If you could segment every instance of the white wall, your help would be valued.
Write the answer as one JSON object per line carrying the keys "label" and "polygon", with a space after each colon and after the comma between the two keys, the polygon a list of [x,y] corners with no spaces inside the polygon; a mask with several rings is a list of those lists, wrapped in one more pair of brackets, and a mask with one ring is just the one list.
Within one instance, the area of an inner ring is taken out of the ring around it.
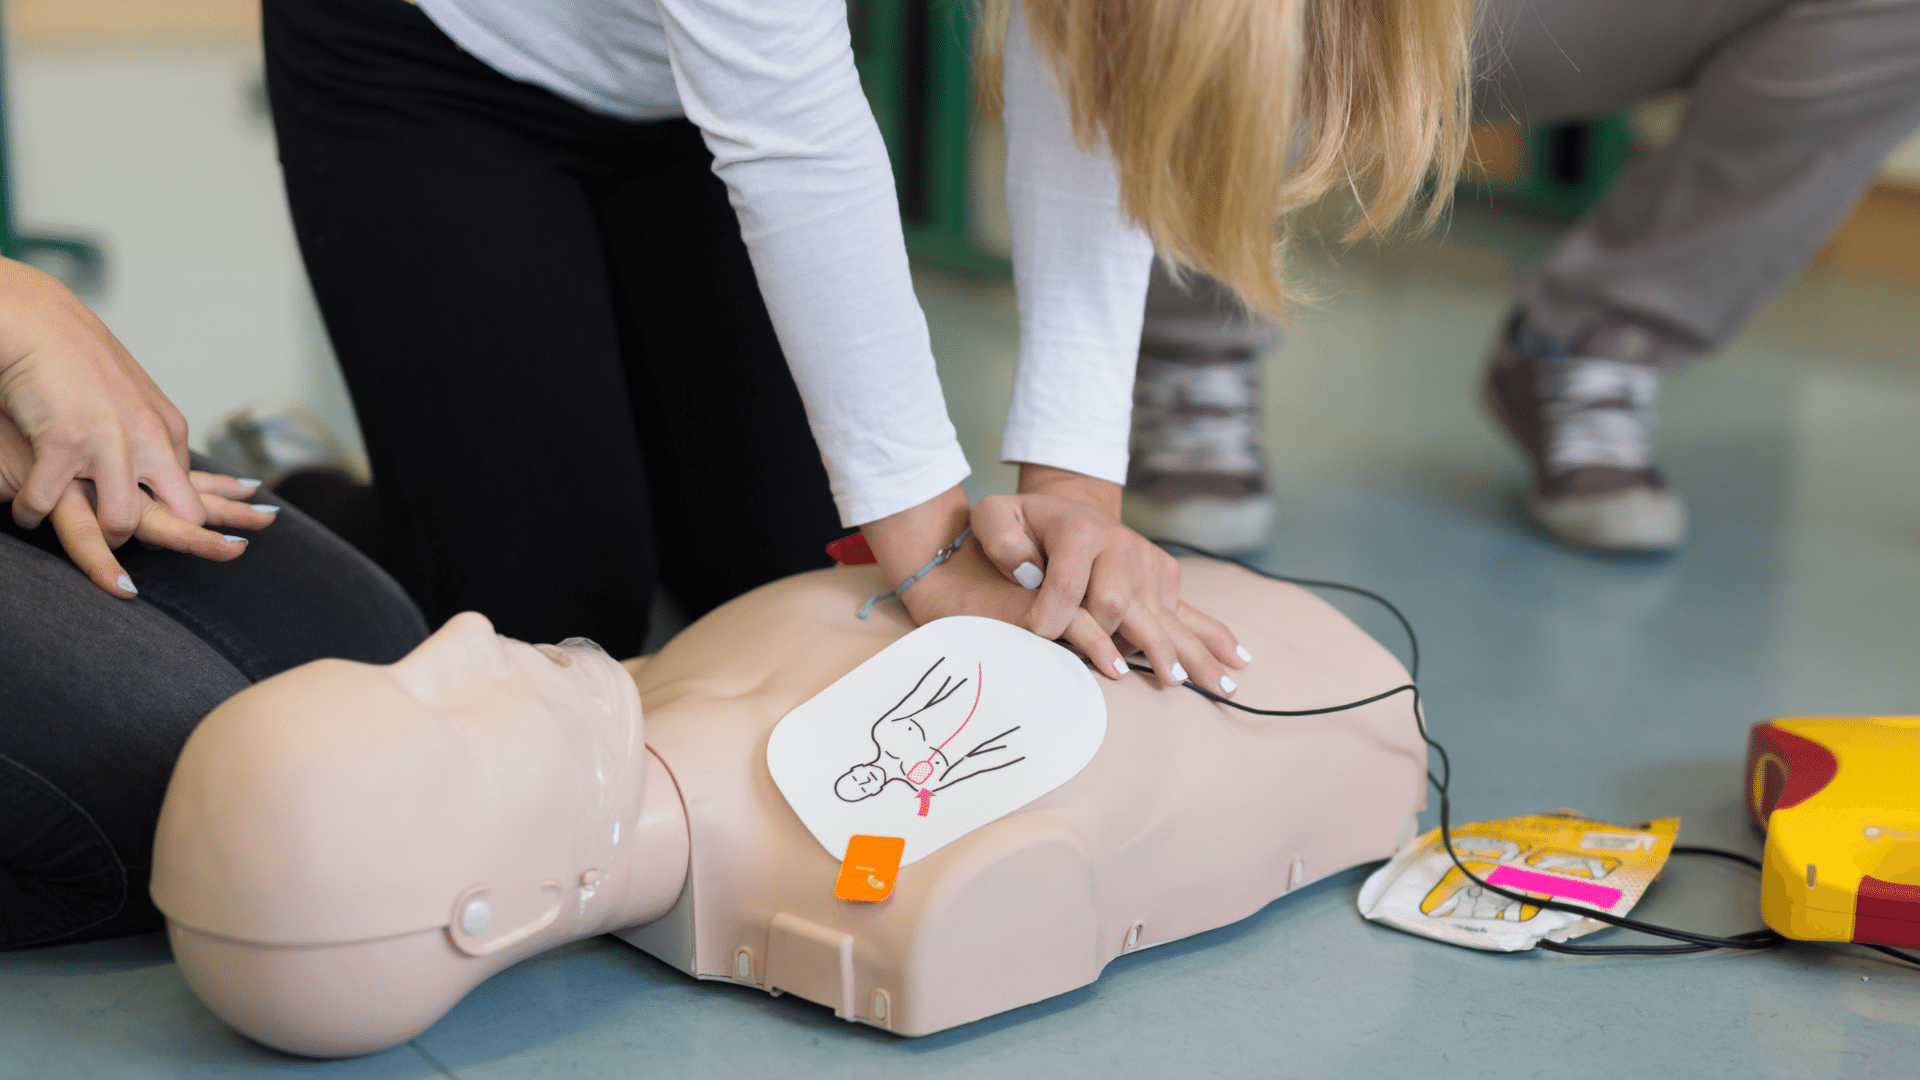
{"label": "white wall", "polygon": [[109,278],[95,309],[187,416],[198,448],[215,420],[251,400],[291,396],[317,407],[356,451],[361,443],[300,264],[284,202],[270,123],[263,109],[258,39],[235,36],[218,41],[16,41],[10,50],[6,93],[16,225],[23,231],[78,232],[98,240],[106,252]]}

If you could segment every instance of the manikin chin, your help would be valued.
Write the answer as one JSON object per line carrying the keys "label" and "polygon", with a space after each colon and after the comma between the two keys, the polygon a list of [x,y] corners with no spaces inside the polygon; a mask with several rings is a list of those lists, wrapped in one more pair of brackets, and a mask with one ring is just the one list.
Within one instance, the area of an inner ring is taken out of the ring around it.
{"label": "manikin chin", "polygon": [[[479,614],[460,615],[392,667],[321,660],[264,681],[224,703],[193,733],[178,763],[159,822],[152,888],[185,979],[214,1012],[253,1039],[295,1053],[324,1057],[372,1052],[413,1038],[495,971],[566,942],[609,931],[690,975],[796,994],[852,1019],[907,1035],[928,1034],[1089,984],[1114,956],[1235,922],[1310,880],[1388,854],[1423,799],[1425,756],[1403,696],[1320,717],[1264,718],[1233,712],[1144,677],[1098,682],[1106,713],[1104,740],[1071,778],[902,867],[889,899],[869,904],[835,899],[840,863],[785,799],[768,770],[768,736],[781,719],[913,629],[896,603],[855,620],[860,600],[885,588],[872,568],[839,568],[774,582],[705,616],[654,657],[619,664],[585,641],[535,646],[499,637]],[[1305,709],[1355,700],[1407,681],[1394,657],[1334,610],[1305,592],[1217,563],[1186,561],[1184,597],[1230,624],[1257,661],[1236,674],[1239,700],[1264,708]],[[897,794],[860,802],[945,813],[1021,779],[1021,768],[986,771],[1045,742],[983,741],[1019,719],[991,726],[982,714],[979,729],[927,756],[946,778],[978,776],[939,794],[907,764]],[[853,760],[834,759],[822,798]],[[881,710],[854,718],[866,739]]]}

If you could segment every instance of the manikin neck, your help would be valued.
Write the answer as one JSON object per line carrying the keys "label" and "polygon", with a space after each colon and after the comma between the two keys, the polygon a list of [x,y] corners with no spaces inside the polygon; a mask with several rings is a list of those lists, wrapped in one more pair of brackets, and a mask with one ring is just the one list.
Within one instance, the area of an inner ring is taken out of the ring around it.
{"label": "manikin neck", "polygon": [[689,862],[689,834],[682,800],[672,776],[651,750],[647,750],[642,810],[633,829],[615,857],[614,865],[603,870],[612,885],[606,914],[598,928],[600,933],[650,923],[664,916],[677,902],[687,878]]}

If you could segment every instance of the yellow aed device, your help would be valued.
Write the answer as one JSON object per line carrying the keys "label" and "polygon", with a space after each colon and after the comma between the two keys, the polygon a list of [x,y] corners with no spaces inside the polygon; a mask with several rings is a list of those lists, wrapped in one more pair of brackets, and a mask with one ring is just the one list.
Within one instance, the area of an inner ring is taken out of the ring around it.
{"label": "yellow aed device", "polygon": [[1747,802],[1755,821],[1766,833],[1762,878],[1762,916],[1767,925],[1787,938],[1920,948],[1920,716],[1779,718],[1752,726],[1746,762]]}

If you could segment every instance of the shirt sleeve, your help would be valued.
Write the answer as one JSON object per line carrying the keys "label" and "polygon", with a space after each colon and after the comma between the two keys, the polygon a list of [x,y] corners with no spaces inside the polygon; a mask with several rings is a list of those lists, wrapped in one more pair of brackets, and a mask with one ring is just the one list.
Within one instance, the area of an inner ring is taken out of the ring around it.
{"label": "shirt sleeve", "polygon": [[687,117],[702,129],[718,175],[728,188],[768,311],[804,403],[844,525],[864,523],[919,504],[959,483],[970,471],[944,403],[921,309],[913,292],[889,159],[854,66],[844,0],[658,0],[675,81]]}
{"label": "shirt sleeve", "polygon": [[1016,4],[1009,22],[1003,81],[1007,160],[1006,183],[1020,334],[1015,386],[1001,449],[1002,460],[1049,465],[1124,484],[1133,384],[1153,250],[1148,236],[1123,216],[1113,161],[1103,143],[1089,152],[1076,145],[1064,96],[1034,51],[1021,5]]}

